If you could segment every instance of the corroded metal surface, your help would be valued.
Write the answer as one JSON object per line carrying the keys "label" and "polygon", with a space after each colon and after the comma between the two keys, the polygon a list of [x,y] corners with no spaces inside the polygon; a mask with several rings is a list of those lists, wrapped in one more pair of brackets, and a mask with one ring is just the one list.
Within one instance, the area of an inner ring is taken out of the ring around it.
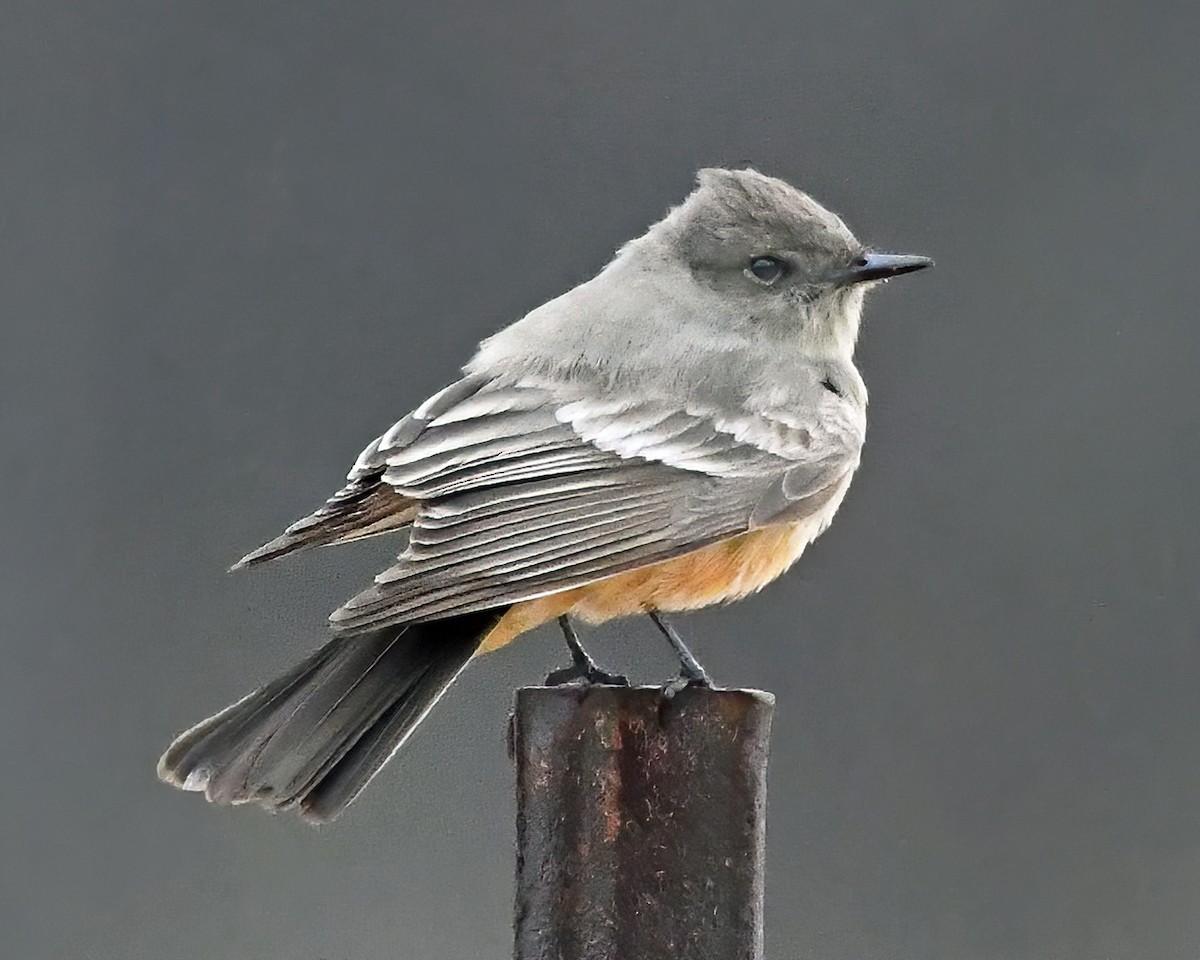
{"label": "corroded metal surface", "polygon": [[658,687],[530,687],[518,691],[511,735],[518,789],[518,844],[515,957],[520,960],[754,960],[761,957],[766,762],[773,696],[757,691],[686,688],[669,700]]}

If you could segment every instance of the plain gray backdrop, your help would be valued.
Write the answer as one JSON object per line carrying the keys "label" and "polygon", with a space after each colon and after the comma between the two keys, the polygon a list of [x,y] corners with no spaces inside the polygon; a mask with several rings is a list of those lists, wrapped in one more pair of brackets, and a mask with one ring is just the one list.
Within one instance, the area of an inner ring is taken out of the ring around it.
{"label": "plain gray backdrop", "polygon": [[[680,621],[717,679],[778,694],[770,776],[767,938],[772,960],[1194,960],[1200,953],[1199,597],[1200,329],[1195,302],[1200,150],[1197,4],[921,0],[752,4],[316,2],[245,0],[8,0],[0,24],[0,479],[3,497],[0,833],[0,953],[4,958],[459,960],[509,955],[514,808],[502,733],[513,690],[564,661],[550,629],[472,668],[344,820],[320,831],[254,810],[215,809],[155,782],[154,761],[173,734],[281,669],[319,641],[325,615],[393,555],[394,541],[326,551],[234,577],[224,567],[332,493],[364,443],[452,378],[479,338],[581,280],[687,193],[698,166],[751,164],[810,190],[872,244],[937,257],[938,267],[873,295],[859,355],[873,398],[864,464],[837,522],[791,574],[751,601]],[[672,661],[646,622],[595,631],[596,654],[650,681],[667,678]]]}

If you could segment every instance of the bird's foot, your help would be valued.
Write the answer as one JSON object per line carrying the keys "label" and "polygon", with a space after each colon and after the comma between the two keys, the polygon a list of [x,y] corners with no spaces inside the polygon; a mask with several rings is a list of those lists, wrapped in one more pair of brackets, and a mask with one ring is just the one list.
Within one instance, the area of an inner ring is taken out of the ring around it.
{"label": "bird's foot", "polygon": [[605,671],[593,662],[587,665],[575,663],[567,667],[551,672],[545,679],[545,686],[555,686],[578,682],[588,685],[599,685],[630,686],[630,681],[626,676]]}
{"label": "bird's foot", "polygon": [[678,693],[687,688],[692,687],[707,689],[713,689],[713,683],[708,673],[701,668],[697,671],[682,670],[680,675],[663,686],[663,695],[668,700],[673,699]]}
{"label": "bird's foot", "polygon": [[569,617],[565,614],[559,617],[559,624],[561,628],[573,661],[571,666],[553,672],[546,677],[545,684],[550,686],[580,682],[586,685],[603,685],[630,686],[630,681],[623,675],[610,673],[600,668],[584,647]]}

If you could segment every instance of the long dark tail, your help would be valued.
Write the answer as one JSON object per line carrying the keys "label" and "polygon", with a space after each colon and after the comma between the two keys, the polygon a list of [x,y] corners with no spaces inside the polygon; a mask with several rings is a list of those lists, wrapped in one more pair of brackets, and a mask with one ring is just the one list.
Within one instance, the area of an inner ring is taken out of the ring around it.
{"label": "long dark tail", "polygon": [[406,739],[465,666],[502,611],[487,611],[430,622],[389,628],[334,639],[281,676],[179,736],[159,760],[158,777],[184,790],[203,791],[209,801],[228,804],[255,803],[273,811],[297,807],[302,817],[317,824],[337,818]]}

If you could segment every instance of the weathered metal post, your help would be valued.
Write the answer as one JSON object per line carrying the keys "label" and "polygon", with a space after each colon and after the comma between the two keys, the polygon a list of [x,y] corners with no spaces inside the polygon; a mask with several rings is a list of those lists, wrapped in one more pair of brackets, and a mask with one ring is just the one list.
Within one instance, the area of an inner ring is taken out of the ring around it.
{"label": "weathered metal post", "polygon": [[568,686],[519,689],[513,718],[512,747],[517,770],[517,819],[516,960],[757,960],[761,959],[767,752],[774,696],[758,691],[687,688],[668,698],[660,687]]}

